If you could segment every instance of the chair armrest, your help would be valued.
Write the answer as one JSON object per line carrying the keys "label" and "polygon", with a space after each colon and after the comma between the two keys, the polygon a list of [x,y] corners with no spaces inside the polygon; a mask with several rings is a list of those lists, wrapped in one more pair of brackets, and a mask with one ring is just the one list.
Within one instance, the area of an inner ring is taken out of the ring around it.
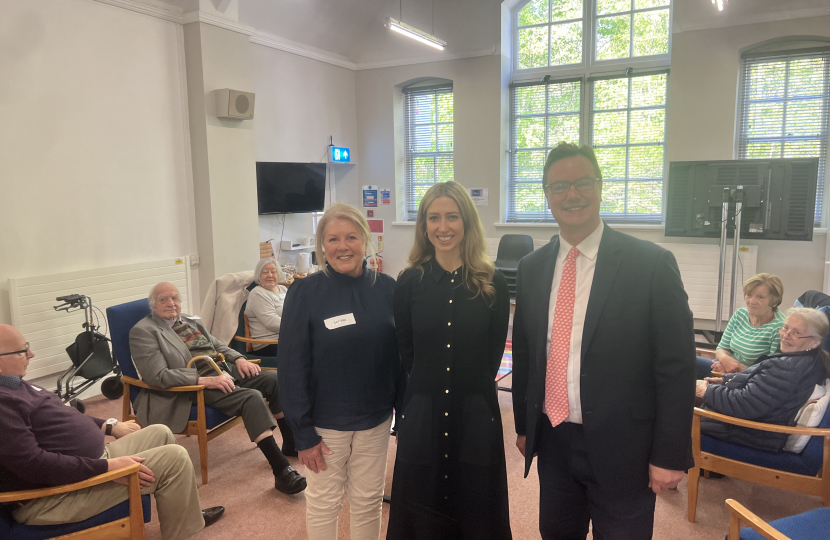
{"label": "chair armrest", "polygon": [[137,477],[141,464],[137,462],[131,465],[95,476],[83,481],[65,485],[29,490],[0,493],[0,503],[30,500],[80,490],[104,483],[133,474]]}
{"label": "chair armrest", "polygon": [[249,338],[242,336],[234,336],[233,339],[239,341],[243,343],[258,344],[268,345],[273,344],[278,344],[280,340],[269,340],[263,339]]}
{"label": "chair armrest", "polygon": [[168,392],[187,392],[202,391],[205,387],[202,385],[194,385],[180,386],[168,388],[159,388],[153,387],[137,379],[124,375],[122,375],[121,379],[124,383],[141,388],[152,390]]}
{"label": "chair armrest", "polygon": [[769,540],[790,540],[790,538],[779,532],[735,500],[731,499],[727,499],[725,503],[730,512],[730,532],[728,540],[740,540],[740,526],[741,522],[747,523],[750,527]]}
{"label": "chair armrest", "polygon": [[701,347],[696,347],[696,355],[714,360],[716,359],[715,354],[715,350]]}
{"label": "chair armrest", "polygon": [[712,411],[705,410],[695,407],[694,414],[700,416],[705,417],[738,426],[770,432],[800,435],[830,437],[830,428],[809,428],[793,427],[761,423],[729,416]]}

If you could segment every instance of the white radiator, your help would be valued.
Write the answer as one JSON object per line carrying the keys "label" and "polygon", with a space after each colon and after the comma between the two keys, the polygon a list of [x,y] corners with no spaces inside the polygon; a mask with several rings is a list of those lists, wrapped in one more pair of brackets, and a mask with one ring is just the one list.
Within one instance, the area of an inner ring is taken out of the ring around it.
{"label": "white radiator", "polygon": [[[684,286],[689,298],[689,304],[695,319],[715,320],[717,299],[718,267],[720,249],[718,245],[701,244],[661,243],[660,246],[672,252],[677,260]],[[738,290],[736,298],[736,309],[744,306],[742,287],[744,281],[756,274],[757,254],[757,246],[740,246],[738,273]],[[724,292],[723,320],[727,321],[729,317],[729,297],[731,273],[732,248],[730,243],[727,253]],[[487,238],[489,257],[495,261],[500,238]],[[534,239],[534,248],[538,249],[548,243],[549,239]]]}
{"label": "white radiator", "polygon": [[189,256],[156,261],[31,277],[9,279],[9,289],[12,324],[19,329],[28,341],[35,356],[30,363],[26,378],[34,379],[65,370],[72,365],[65,349],[83,329],[84,315],[82,310],[70,313],[54,310],[53,306],[60,304],[54,298],[71,294],[81,294],[91,297],[94,307],[99,308],[100,331],[105,334],[107,327],[104,314],[107,307],[142,298],[146,299],[151,288],[156,284],[163,281],[171,282],[179,289],[182,299],[182,312],[190,312],[189,305],[191,282]]}

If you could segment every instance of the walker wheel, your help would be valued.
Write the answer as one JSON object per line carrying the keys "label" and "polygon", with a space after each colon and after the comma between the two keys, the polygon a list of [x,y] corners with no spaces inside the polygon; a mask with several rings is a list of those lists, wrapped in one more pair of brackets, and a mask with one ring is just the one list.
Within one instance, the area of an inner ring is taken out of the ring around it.
{"label": "walker wheel", "polygon": [[101,385],[101,390],[104,396],[111,400],[119,399],[123,396],[124,388],[120,376],[113,376],[104,380]]}

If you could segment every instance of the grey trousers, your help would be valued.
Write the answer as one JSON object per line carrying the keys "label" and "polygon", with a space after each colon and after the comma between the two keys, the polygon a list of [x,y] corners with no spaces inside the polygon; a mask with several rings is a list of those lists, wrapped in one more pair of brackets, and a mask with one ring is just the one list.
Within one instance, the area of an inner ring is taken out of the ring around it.
{"label": "grey trousers", "polygon": [[[212,389],[204,390],[205,401],[206,405],[217,409],[228,415],[242,417],[245,428],[252,442],[260,435],[267,430],[273,430],[276,426],[273,415],[282,412],[277,395],[277,372],[273,370],[264,370],[254,377],[242,378],[234,364],[230,371],[238,383],[232,392],[226,394],[220,390]],[[267,406],[263,398],[268,401]]]}
{"label": "grey trousers", "polygon": [[[153,471],[156,481],[149,486],[141,489],[142,494],[154,493],[162,538],[166,540],[178,540],[188,538],[204,527],[192,462],[186,450],[178,444],[170,429],[163,425],[157,424],[139,430],[106,445],[102,460],[124,456],[137,456],[146,458],[143,464]],[[36,499],[14,511],[13,516],[16,521],[30,525],[48,525],[79,522],[98,514],[128,499],[128,487],[113,481],[77,491]]]}

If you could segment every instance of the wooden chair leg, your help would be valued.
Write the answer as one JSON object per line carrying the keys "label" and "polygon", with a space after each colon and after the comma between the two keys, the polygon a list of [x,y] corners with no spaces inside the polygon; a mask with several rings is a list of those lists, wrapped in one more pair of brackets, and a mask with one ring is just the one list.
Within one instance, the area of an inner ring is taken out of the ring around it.
{"label": "wooden chair leg", "polygon": [[137,473],[130,475],[128,479],[129,501],[130,512],[129,516],[130,524],[130,540],[145,540],[145,535],[144,526],[143,513],[139,480]]}
{"label": "wooden chair leg", "polygon": [[203,486],[208,483],[208,444],[205,407],[203,391],[197,391],[197,433],[200,455],[200,465]]}
{"label": "wooden chair leg", "polygon": [[122,422],[126,422],[127,420],[131,419],[132,413],[130,398],[131,393],[130,384],[125,382],[124,385],[124,391],[122,401]]}
{"label": "wooden chair leg", "polygon": [[703,470],[703,477],[707,479],[711,479],[711,472],[708,470]]}
{"label": "wooden chair leg", "polygon": [[688,502],[688,521],[694,523],[696,516],[696,510],[698,495],[698,491],[700,474],[700,470],[698,467],[694,467],[688,471],[688,486],[687,490]]}

